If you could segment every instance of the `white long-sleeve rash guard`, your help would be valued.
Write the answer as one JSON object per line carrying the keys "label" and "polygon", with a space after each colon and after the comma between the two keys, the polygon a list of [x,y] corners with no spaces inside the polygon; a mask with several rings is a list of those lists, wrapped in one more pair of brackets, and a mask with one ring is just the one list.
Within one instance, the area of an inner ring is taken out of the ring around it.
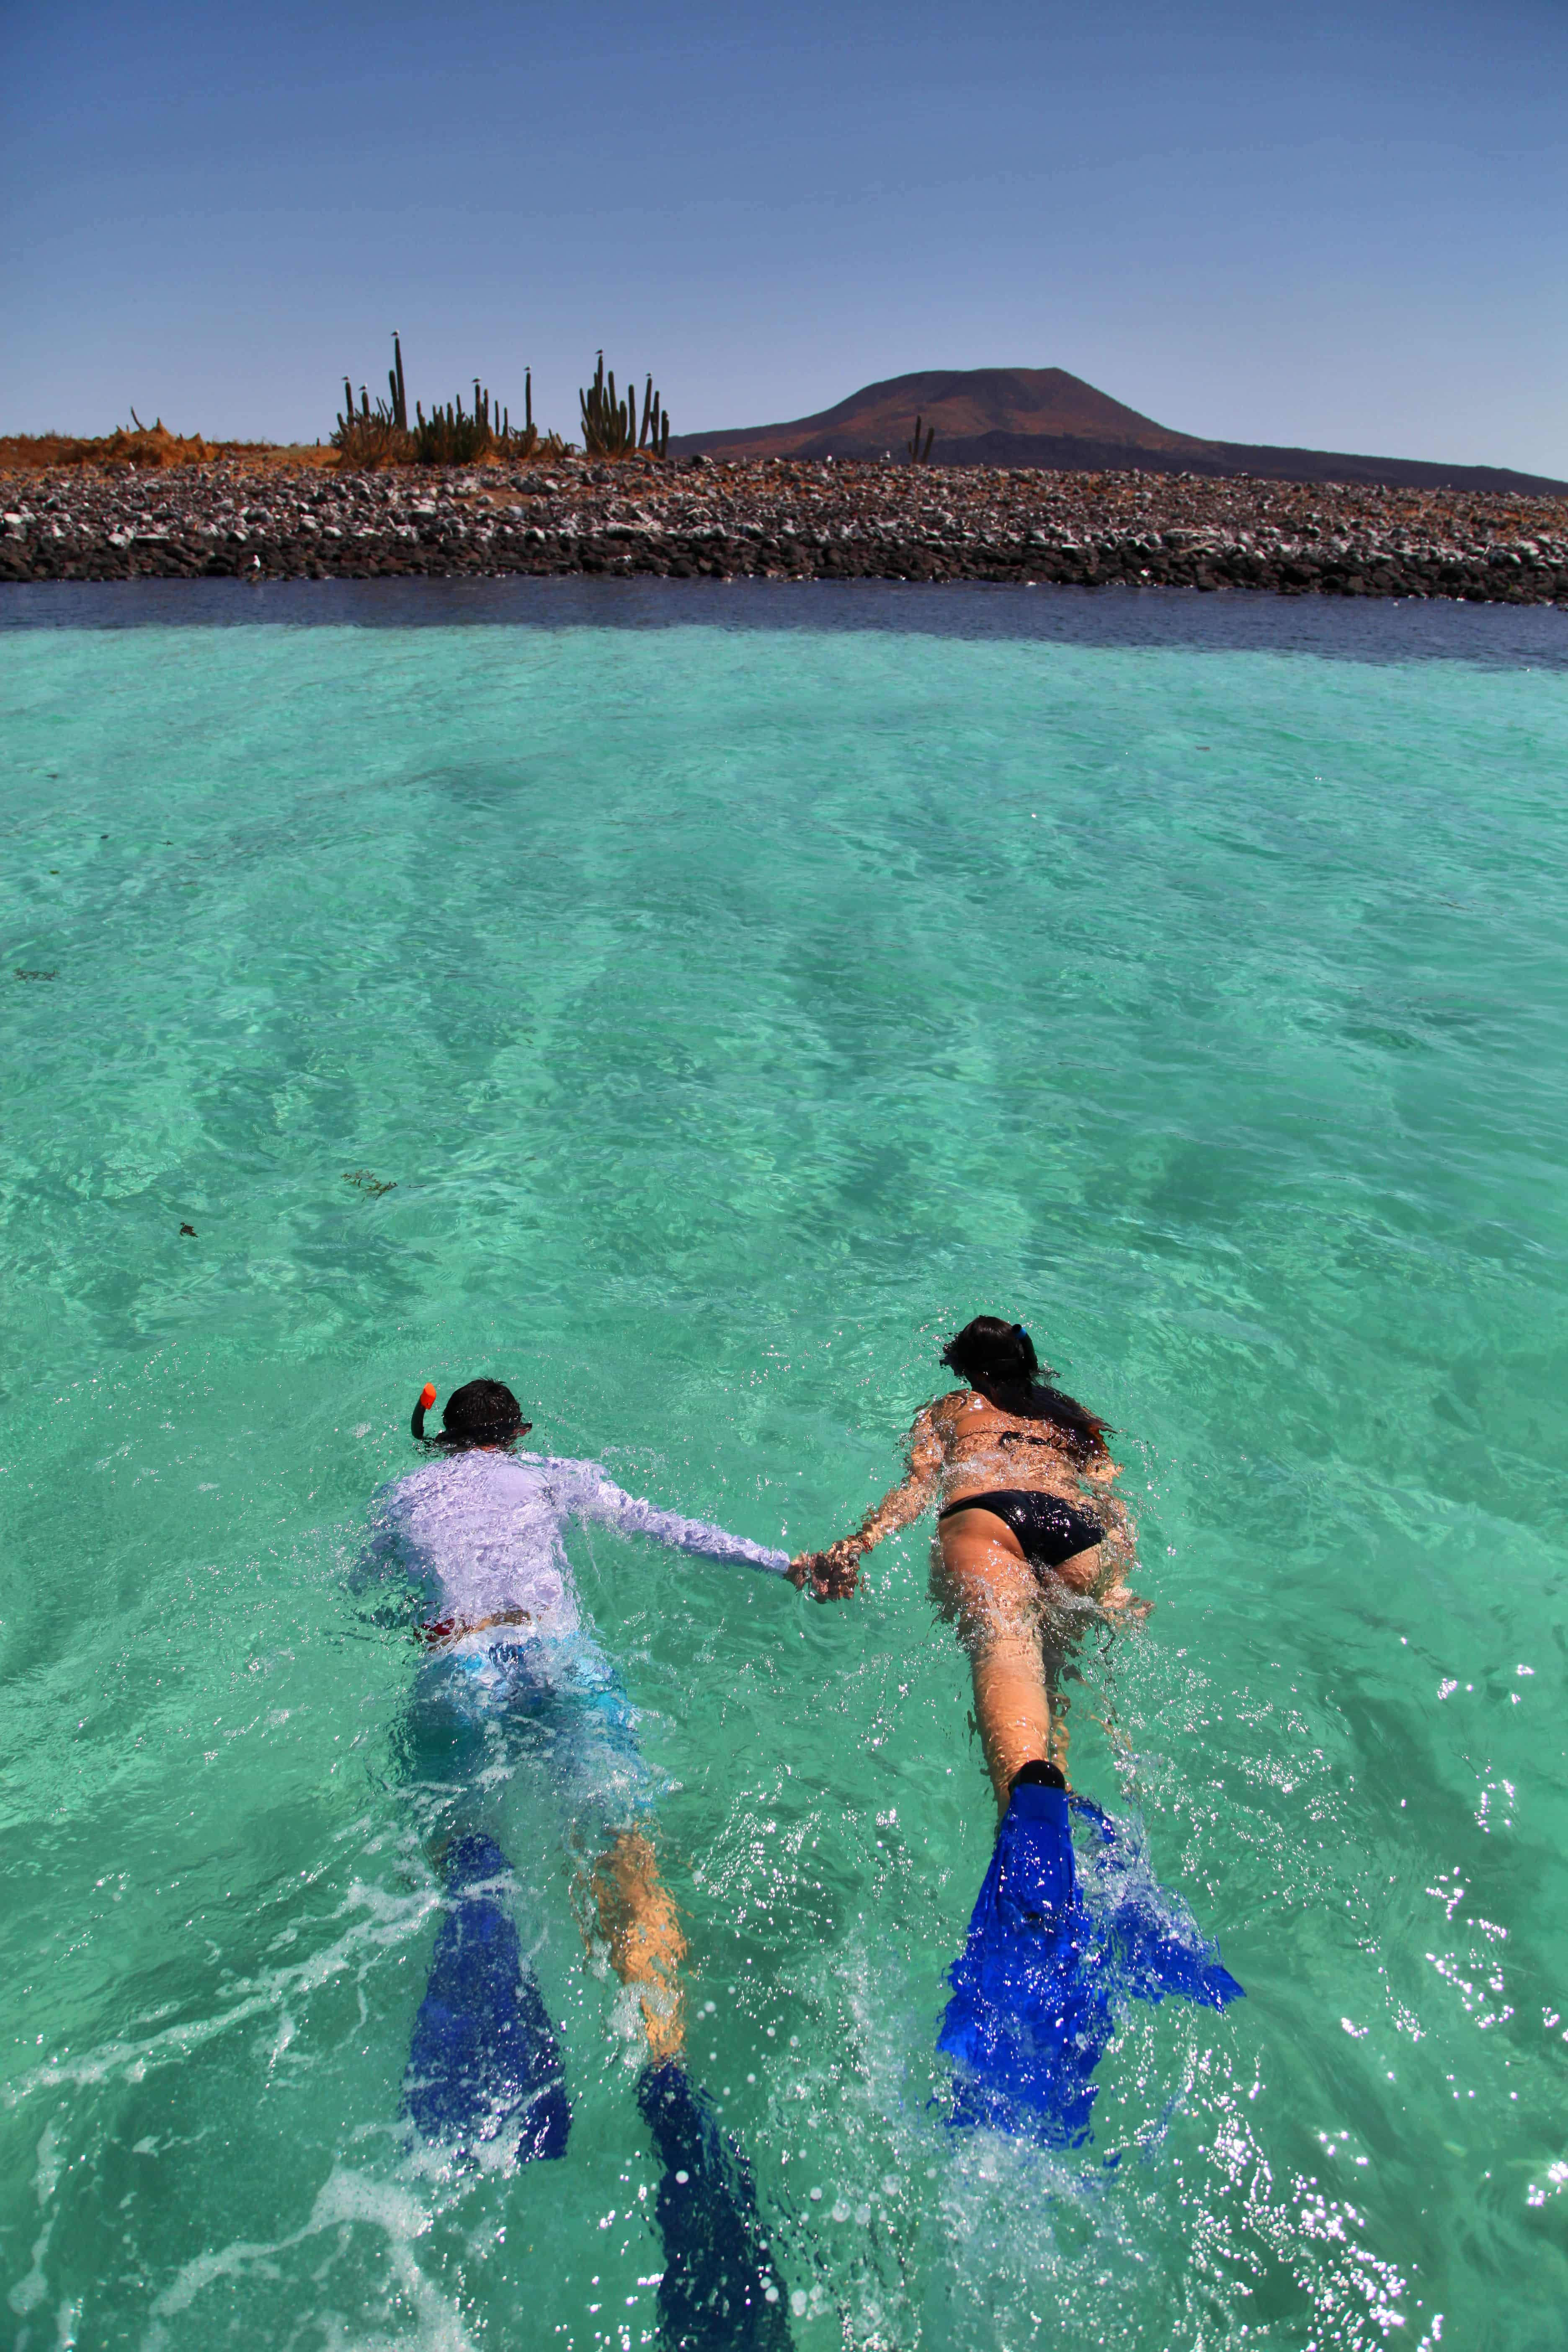
{"label": "white long-sleeve rash guard", "polygon": [[529,1633],[554,1639],[574,1633],[579,1622],[575,1588],[560,1532],[568,1515],[649,1537],[689,1553],[784,1573],[790,1556],[627,1495],[594,1462],[478,1449],[430,1462],[396,1483],[384,1496],[372,1544],[375,1554],[395,1556],[428,1593],[434,1618],[472,1622],[510,1611],[527,1612]]}

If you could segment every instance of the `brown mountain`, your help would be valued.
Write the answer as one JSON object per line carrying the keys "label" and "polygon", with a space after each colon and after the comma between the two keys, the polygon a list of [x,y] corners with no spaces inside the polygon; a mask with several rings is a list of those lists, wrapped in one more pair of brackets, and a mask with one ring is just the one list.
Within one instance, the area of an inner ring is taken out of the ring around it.
{"label": "brown mountain", "polygon": [[671,436],[671,454],[742,457],[867,458],[905,455],[917,414],[936,429],[934,463],[1093,471],[1121,469],[1464,490],[1568,495],[1568,483],[1498,468],[1211,441],[1171,431],[1059,368],[920,372],[868,385],[831,409],[791,423]]}

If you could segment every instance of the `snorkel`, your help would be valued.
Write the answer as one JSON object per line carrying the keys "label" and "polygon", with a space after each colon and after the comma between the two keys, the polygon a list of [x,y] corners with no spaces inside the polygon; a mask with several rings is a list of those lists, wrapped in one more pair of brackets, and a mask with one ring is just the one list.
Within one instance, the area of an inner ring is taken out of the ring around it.
{"label": "snorkel", "polygon": [[476,1379],[450,1393],[443,1412],[443,1430],[437,1434],[426,1435],[424,1418],[437,1396],[434,1383],[425,1382],[410,1418],[410,1432],[416,1444],[450,1452],[476,1449],[504,1449],[530,1433],[533,1424],[523,1418],[518,1401],[502,1382]]}

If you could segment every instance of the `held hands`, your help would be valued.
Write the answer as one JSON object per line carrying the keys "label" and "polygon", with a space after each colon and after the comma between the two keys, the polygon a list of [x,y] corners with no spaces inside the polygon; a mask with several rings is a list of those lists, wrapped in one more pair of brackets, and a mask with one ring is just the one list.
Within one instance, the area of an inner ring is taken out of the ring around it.
{"label": "held hands", "polygon": [[854,1538],[840,1538],[824,1552],[804,1552],[792,1560],[787,1575],[797,1589],[808,1589],[818,1602],[851,1597],[858,1583],[862,1546]]}

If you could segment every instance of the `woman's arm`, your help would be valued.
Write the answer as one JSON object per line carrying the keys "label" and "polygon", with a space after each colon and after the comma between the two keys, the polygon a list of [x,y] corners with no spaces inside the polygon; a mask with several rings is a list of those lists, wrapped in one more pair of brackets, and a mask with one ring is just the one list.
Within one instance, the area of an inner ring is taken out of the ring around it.
{"label": "woman's arm", "polygon": [[936,1490],[945,1450],[931,1408],[927,1407],[918,1415],[909,1436],[906,1476],[866,1514],[857,1533],[838,1539],[821,1554],[803,1554],[791,1566],[792,1580],[802,1585],[809,1575],[818,1598],[845,1597],[855,1589],[860,1558],[887,1536],[911,1523],[926,1510]]}
{"label": "woman's arm", "polygon": [[866,1514],[855,1536],[842,1540],[858,1556],[873,1549],[887,1536],[913,1522],[926,1510],[936,1490],[945,1451],[929,1406],[921,1412],[912,1426],[907,1446],[908,1467],[904,1478]]}
{"label": "woman's arm", "polygon": [[[1096,1495],[1094,1507],[1105,1531],[1102,1544],[1062,1564],[1054,1573],[1072,1590],[1093,1598],[1110,1618],[1121,1617],[1138,1626],[1150,1615],[1153,1602],[1132,1593],[1126,1580],[1138,1566],[1134,1524],[1124,1504],[1114,1495],[1102,1491]],[[1114,1475],[1118,1465],[1110,1465]]]}

